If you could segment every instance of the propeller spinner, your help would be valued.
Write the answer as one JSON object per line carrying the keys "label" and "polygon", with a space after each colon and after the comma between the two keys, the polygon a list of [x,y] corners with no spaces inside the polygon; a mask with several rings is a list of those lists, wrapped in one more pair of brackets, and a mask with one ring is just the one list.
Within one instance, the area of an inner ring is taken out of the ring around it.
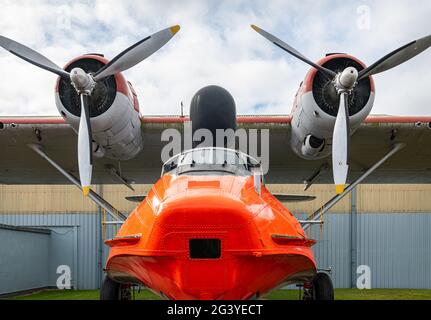
{"label": "propeller spinner", "polygon": [[378,73],[386,71],[399,65],[411,59],[431,46],[431,35],[409,43],[388,54],[373,64],[359,72],[353,67],[347,67],[342,72],[337,73],[320,65],[314,63],[288,44],[260,28],[254,25],[250,25],[254,30],[278,47],[306,63],[315,68],[331,82],[333,87],[340,98],[339,106],[333,133],[332,150],[333,176],[337,194],[344,192],[348,174],[349,162],[348,164],[350,132],[349,107],[348,99],[355,89],[355,87],[360,80]]}
{"label": "propeller spinner", "polygon": [[36,66],[51,72],[66,80],[71,82],[77,93],[80,97],[81,111],[78,136],[78,164],[82,190],[84,195],[89,195],[92,176],[92,136],[90,116],[91,101],[90,99],[97,82],[107,77],[131,68],[142,61],[147,58],[166,44],[180,29],[179,24],[160,31],[138,42],[122,52],[114,58],[107,64],[94,74],[90,74],[79,68],[75,68],[69,73],[61,68],[50,60],[34,50],[27,47],[6,37],[0,36],[0,46],[22,59]]}

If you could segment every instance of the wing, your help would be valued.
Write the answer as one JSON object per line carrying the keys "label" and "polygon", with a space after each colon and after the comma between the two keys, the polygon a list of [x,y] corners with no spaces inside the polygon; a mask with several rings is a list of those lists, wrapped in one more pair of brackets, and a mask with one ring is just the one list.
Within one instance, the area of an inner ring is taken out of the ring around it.
{"label": "wing", "polygon": [[[407,146],[381,166],[376,172],[366,179],[365,183],[429,183],[431,176],[431,117],[406,117],[370,116],[360,127],[352,137],[350,161],[351,165],[350,178],[354,179],[377,161],[397,142],[405,142]],[[68,171],[78,176],[78,168],[76,160],[76,135],[70,126],[61,118],[54,117],[34,118],[6,118],[0,118],[0,184],[68,184],[67,180],[44,160],[27,147],[28,144],[37,143],[43,145],[46,153]],[[143,151],[134,159],[120,162],[108,159],[95,159],[94,184],[111,184],[120,183],[117,177],[113,176],[110,168],[114,167],[126,180],[141,184],[152,184],[159,178],[162,163],[160,155],[162,149],[167,142],[161,142],[161,134],[165,129],[173,128],[183,132],[183,125],[187,118],[177,117],[146,117],[141,120],[144,143]],[[283,183],[296,184],[312,178],[322,167],[331,165],[330,158],[312,161],[306,161],[296,156],[290,147],[291,118],[283,116],[239,116],[238,123],[240,128],[251,129],[269,129],[270,137],[270,169],[266,178],[266,183]],[[332,183],[332,175],[330,169],[323,172],[315,183]]]}
{"label": "wing", "polygon": [[[350,148],[350,163],[349,182],[352,182],[383,157],[392,147],[396,143],[401,142],[405,143],[406,147],[393,156],[373,173],[365,179],[363,183],[383,184],[427,183],[431,182],[431,117],[370,116],[361,125],[352,137]],[[267,178],[268,183],[303,183],[310,180],[320,171],[322,172],[314,183],[329,184],[333,183],[331,164],[331,157],[320,160],[307,161],[300,158],[293,153],[289,145],[290,127],[283,124],[270,124],[270,171]],[[320,170],[323,168],[330,168],[327,170]]]}

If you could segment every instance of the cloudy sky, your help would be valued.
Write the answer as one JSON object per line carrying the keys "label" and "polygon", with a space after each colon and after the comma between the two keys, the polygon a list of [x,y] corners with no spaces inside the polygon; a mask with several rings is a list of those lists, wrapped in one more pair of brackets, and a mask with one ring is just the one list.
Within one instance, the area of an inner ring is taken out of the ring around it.
{"label": "cloudy sky", "polygon": [[[369,65],[391,51],[415,39],[431,34],[431,1],[371,0],[353,1],[288,1],[284,0],[262,1],[239,0],[219,1],[167,1],[162,0],[148,1],[110,1],[0,0],[0,34],[32,47],[60,65],[81,54],[92,52],[104,53],[108,59],[144,37],[174,24],[181,24],[181,30],[165,47],[142,63],[125,73],[128,80],[132,82],[140,98],[143,115],[179,114],[181,100],[187,108],[193,95],[201,87],[211,84],[222,85],[234,95],[239,114],[286,114],[290,112],[295,92],[308,69],[307,65],[287,55],[253,31],[249,25],[253,23],[280,37],[312,60],[317,60],[329,52],[346,52],[354,55]],[[0,50],[0,67],[2,78],[0,82],[0,115],[57,115],[53,92],[55,76],[26,63],[5,51]],[[373,114],[418,115],[431,115],[431,50],[397,68],[375,76],[377,94]]]}

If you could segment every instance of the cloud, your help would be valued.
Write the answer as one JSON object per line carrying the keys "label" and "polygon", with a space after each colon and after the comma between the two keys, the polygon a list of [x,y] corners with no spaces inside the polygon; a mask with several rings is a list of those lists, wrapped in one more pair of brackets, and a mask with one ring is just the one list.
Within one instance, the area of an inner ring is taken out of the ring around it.
{"label": "cloud", "polygon": [[[296,90],[308,70],[308,66],[284,53],[254,32],[249,25],[255,23],[285,40],[311,59],[316,61],[328,52],[348,52],[370,64],[399,46],[429,33],[430,2],[416,1],[298,1],[248,1],[244,0],[222,1],[113,1],[107,0],[85,1],[52,1],[0,0],[0,33],[38,50],[60,65],[83,53],[100,52],[111,58],[135,42],[154,32],[178,23],[183,28],[164,48],[139,65],[124,74],[132,82],[139,96],[143,114],[179,114],[181,100],[187,106],[196,91],[209,84],[218,84],[229,90],[235,98],[239,114],[286,114],[290,112]],[[31,66],[4,51],[0,51],[0,67],[2,78],[0,89],[0,115],[57,115],[53,94],[55,76]],[[372,113],[428,115],[429,87],[431,72],[423,72],[430,68],[430,52],[426,52],[402,66],[375,77],[377,90],[376,103]],[[361,16],[357,9],[361,6],[369,7],[370,29],[359,29],[357,23]]]}

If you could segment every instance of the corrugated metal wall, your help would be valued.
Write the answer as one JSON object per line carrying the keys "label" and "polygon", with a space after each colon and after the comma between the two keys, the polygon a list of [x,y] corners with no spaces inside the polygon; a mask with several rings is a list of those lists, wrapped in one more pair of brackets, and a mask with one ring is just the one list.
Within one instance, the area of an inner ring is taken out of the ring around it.
{"label": "corrugated metal wall", "polygon": [[[365,264],[370,266],[372,273],[372,286],[376,288],[431,288],[431,234],[431,185],[406,185],[384,186],[362,185],[357,190],[357,265]],[[101,278],[100,251],[103,262],[107,255],[107,248],[100,244],[100,235],[104,234],[107,239],[114,235],[112,225],[101,231],[97,208],[76,189],[69,186],[0,186],[0,223],[14,225],[48,227],[54,231],[53,235],[75,231],[76,262],[75,275],[77,288],[82,289],[98,288]],[[316,258],[321,268],[331,267],[335,287],[351,287],[353,270],[351,264],[351,241],[350,237],[351,197],[348,196],[325,216],[325,226],[313,226],[310,236],[321,241],[315,247]],[[299,203],[287,204],[289,208],[301,218],[312,212],[333,195],[333,186],[323,186],[315,185],[307,194],[317,196],[317,200],[309,203]],[[124,196],[147,193],[149,186],[136,186],[136,192],[129,191],[123,186],[103,186],[104,197],[120,209],[127,212],[134,208],[135,204],[124,201]],[[302,186],[292,185],[283,186],[273,185],[269,188],[275,192],[302,194]],[[57,198],[64,199],[63,205]]]}
{"label": "corrugated metal wall", "polygon": [[375,287],[388,288],[431,288],[431,214],[377,214],[369,213],[360,216],[358,223],[359,232],[358,237],[358,264],[369,264],[373,275],[372,283]]}
{"label": "corrugated metal wall", "polygon": [[[431,214],[419,213],[363,213],[358,215],[357,236],[356,266],[365,265],[369,266],[371,270],[371,282],[372,288],[406,288],[431,289]],[[319,240],[314,249],[316,259],[320,268],[332,268],[332,277],[337,288],[350,288],[352,281],[352,271],[354,280],[357,280],[356,268],[351,266],[350,214],[326,214],[324,227],[314,226],[310,232],[310,237]]]}
{"label": "corrugated metal wall", "polygon": [[[371,269],[372,288],[424,288],[431,289],[431,219],[431,214],[417,213],[399,213],[395,214],[379,213],[358,214],[357,257],[358,265],[368,265]],[[63,227],[74,227],[77,231],[77,253],[76,270],[77,280],[76,284],[78,289],[91,289],[99,287],[101,271],[99,260],[100,248],[99,243],[98,218],[97,214],[81,214],[17,214],[0,215],[0,223],[15,225],[35,226],[49,228],[57,232]],[[335,287],[348,288],[351,284],[351,259],[350,214],[326,214],[324,227],[314,226],[310,231],[310,237],[320,241],[314,248],[316,259],[320,268],[332,268],[332,275]],[[107,237],[113,237],[112,227],[108,227]],[[107,249],[104,245],[103,261],[107,255]],[[54,269],[50,277],[57,277]],[[55,265],[62,264],[59,260]]]}
{"label": "corrugated metal wall", "polygon": [[48,286],[49,250],[49,246],[50,234],[49,230],[19,230],[6,226],[0,225],[0,294],[40,288]]}
{"label": "corrugated metal wall", "polygon": [[[98,215],[93,213],[91,214],[75,213],[77,214],[0,214],[0,224],[20,226],[42,227],[52,230],[51,235],[54,239],[51,243],[57,243],[62,242],[61,246],[50,248],[51,267],[48,273],[50,286],[55,286],[57,277],[56,270],[58,265],[66,264],[70,266],[72,273],[72,285],[78,289],[89,289],[98,288],[100,284],[101,268],[99,257],[101,248],[99,240],[100,236],[98,224]],[[74,258],[64,255],[65,251],[72,251]],[[72,236],[64,237],[67,232],[74,234]],[[8,268],[16,268],[11,263]]]}

